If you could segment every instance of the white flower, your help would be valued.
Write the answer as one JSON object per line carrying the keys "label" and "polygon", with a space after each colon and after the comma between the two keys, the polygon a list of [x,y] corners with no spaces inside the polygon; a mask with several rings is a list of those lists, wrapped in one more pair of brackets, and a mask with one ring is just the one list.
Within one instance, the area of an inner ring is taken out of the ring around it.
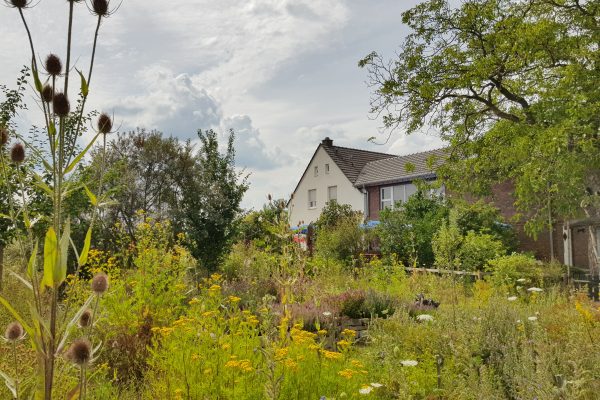
{"label": "white flower", "polygon": [[383,386],[383,384],[377,383],[371,383],[370,385],[374,388],[379,388]]}
{"label": "white flower", "polygon": [[527,289],[528,292],[542,292],[543,290],[543,289],[536,287],[532,287]]}
{"label": "white flower", "polygon": [[535,316],[531,316],[527,318],[529,319],[527,320],[532,321],[537,321],[538,318]]}
{"label": "white flower", "polygon": [[332,312],[326,311],[322,313],[324,315],[322,316],[329,317],[333,314],[331,313]]}
{"label": "white flower", "polygon": [[359,388],[359,393],[363,395],[367,395],[374,389],[370,386],[365,386],[360,389]]}
{"label": "white flower", "polygon": [[433,321],[434,319],[431,315],[425,314],[421,314],[416,317],[416,319],[419,321]]}
{"label": "white flower", "polygon": [[515,322],[518,324],[520,324],[522,321],[520,319]]}
{"label": "white flower", "polygon": [[527,279],[523,278],[519,278],[521,279],[517,279],[516,282],[522,283],[527,281]]}
{"label": "white flower", "polygon": [[506,299],[509,301],[513,301],[517,300],[517,296],[511,296]]}
{"label": "white flower", "polygon": [[416,360],[404,360],[400,362],[402,366],[409,367],[413,367],[419,364],[418,363]]}

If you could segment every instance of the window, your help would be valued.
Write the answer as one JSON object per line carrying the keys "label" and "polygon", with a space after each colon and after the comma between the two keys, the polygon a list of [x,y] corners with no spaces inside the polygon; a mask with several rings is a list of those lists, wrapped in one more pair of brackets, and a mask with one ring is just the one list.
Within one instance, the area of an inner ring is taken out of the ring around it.
{"label": "window", "polygon": [[337,186],[332,186],[328,187],[328,201],[335,200],[337,200]]}
{"label": "window", "polygon": [[398,203],[406,202],[408,198],[417,192],[417,188],[414,184],[410,183],[401,184],[393,186],[383,187],[380,190],[380,196],[381,200],[380,209],[392,207]]}
{"label": "window", "polygon": [[329,164],[325,164],[325,174],[329,174],[330,170],[330,168]]}
{"label": "window", "polygon": [[317,177],[319,172],[318,170],[318,166],[315,166],[314,169],[314,176]]}
{"label": "window", "polygon": [[313,209],[316,208],[317,204],[316,199],[316,189],[312,189],[308,191],[308,207],[309,209]]}
{"label": "window", "polygon": [[384,209],[390,207],[392,207],[392,187],[382,187],[380,193],[380,198],[381,200],[380,209]]}

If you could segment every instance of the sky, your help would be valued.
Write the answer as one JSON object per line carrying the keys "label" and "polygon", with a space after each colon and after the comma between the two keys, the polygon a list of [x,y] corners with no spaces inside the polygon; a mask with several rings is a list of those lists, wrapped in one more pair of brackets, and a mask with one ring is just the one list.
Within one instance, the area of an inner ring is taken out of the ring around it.
{"label": "sky", "polygon": [[[389,132],[382,129],[382,122],[369,114],[369,102],[373,89],[367,86],[367,71],[356,66],[359,60],[373,50],[392,59],[408,30],[401,22],[401,13],[416,4],[416,0],[170,0],[123,0],[116,12],[102,24],[91,86],[89,108],[113,114],[121,131],[142,128],[158,130],[181,139],[196,139],[198,129],[216,129],[224,142],[229,128],[235,131],[236,163],[249,177],[250,188],[242,202],[243,208],[260,208],[270,193],[275,198],[288,198],[321,140],[328,135],[337,145],[367,149],[401,155],[441,147],[441,141],[430,132],[405,135],[401,131]],[[52,51],[64,59],[68,5],[67,1],[39,0],[36,6],[25,11],[40,60]],[[31,58],[25,32],[16,10],[0,5],[0,83],[12,87],[21,68]],[[74,27],[74,60],[76,68],[87,71],[95,24],[95,20],[84,3],[77,3]],[[30,110],[21,114],[19,125],[25,127],[39,123],[39,112],[29,93]],[[379,145],[366,141],[374,135]],[[112,0],[112,8],[120,4]]]}

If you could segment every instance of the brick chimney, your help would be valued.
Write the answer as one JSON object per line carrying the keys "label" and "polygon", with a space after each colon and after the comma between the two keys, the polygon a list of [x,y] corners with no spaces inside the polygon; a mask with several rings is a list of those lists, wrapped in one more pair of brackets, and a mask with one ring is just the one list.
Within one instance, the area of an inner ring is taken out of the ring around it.
{"label": "brick chimney", "polygon": [[328,137],[327,137],[321,141],[323,146],[331,147],[333,144],[333,140]]}

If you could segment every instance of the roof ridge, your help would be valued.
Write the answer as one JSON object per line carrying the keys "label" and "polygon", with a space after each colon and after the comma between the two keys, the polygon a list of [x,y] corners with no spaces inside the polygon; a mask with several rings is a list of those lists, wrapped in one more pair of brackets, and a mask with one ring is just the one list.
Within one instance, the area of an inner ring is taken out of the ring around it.
{"label": "roof ridge", "polygon": [[[389,153],[379,152],[357,148],[343,146],[333,145],[328,147],[335,148],[339,148],[356,151],[360,151],[375,154],[386,155],[392,157],[396,157],[396,155]],[[328,146],[323,146],[326,147]]]}

